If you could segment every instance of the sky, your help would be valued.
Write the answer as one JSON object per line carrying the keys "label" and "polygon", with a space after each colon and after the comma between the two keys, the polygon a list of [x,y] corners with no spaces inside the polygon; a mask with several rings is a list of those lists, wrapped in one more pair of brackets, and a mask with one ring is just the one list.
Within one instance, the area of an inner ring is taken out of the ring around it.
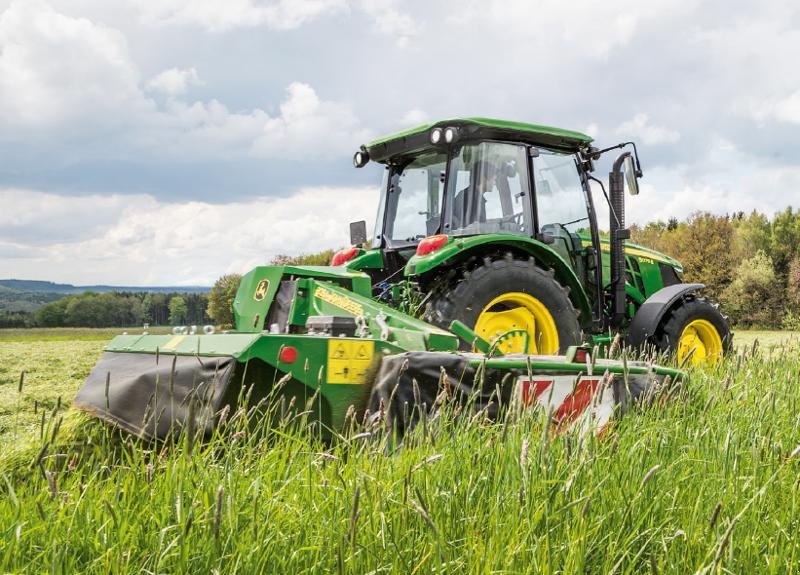
{"label": "sky", "polygon": [[[460,116],[486,116],[557,126],[589,133],[601,147],[632,139],[637,142],[644,172],[640,195],[628,201],[629,223],[688,216],[699,209],[721,214],[755,209],[769,214],[800,203],[800,4],[795,1],[707,1],[405,0],[0,0],[0,278],[40,279],[78,284],[209,285],[223,273],[243,272],[280,254],[309,253],[348,244],[348,222],[365,218],[371,227],[377,207],[380,166],[353,169],[351,159],[357,147],[375,137],[427,121]],[[609,166],[602,164],[594,175],[606,180]]]}

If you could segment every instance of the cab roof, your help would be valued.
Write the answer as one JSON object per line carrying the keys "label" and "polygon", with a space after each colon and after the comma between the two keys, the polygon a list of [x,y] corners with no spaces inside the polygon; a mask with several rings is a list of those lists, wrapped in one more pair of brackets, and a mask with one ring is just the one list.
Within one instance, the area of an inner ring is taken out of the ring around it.
{"label": "cab roof", "polygon": [[504,140],[529,144],[573,153],[587,147],[592,141],[592,137],[579,132],[541,125],[487,118],[472,117],[470,118],[457,118],[425,124],[374,140],[361,148],[368,151],[371,160],[379,162],[389,162],[395,157],[407,156],[428,148],[436,148],[430,141],[430,131],[436,127],[445,128],[450,126],[459,128],[459,141]]}

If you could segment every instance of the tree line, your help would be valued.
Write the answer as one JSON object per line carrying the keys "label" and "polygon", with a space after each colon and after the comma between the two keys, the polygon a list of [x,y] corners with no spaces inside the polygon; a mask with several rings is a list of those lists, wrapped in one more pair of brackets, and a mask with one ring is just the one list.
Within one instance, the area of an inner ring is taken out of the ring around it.
{"label": "tree line", "polygon": [[[735,326],[800,330],[800,212],[788,207],[771,218],[758,212],[717,215],[700,211],[681,221],[675,218],[631,227],[633,242],[670,255],[684,265],[684,281],[706,284],[704,295],[719,304]],[[237,273],[220,277],[210,294],[148,293],[86,293],[68,296],[44,305],[35,312],[8,312],[0,315],[0,327],[22,327],[33,326],[118,327],[140,325],[201,325],[214,322],[226,327],[233,323],[232,302],[241,277]],[[333,250],[297,256],[278,255],[269,262],[273,265],[326,265],[330,260]]]}
{"label": "tree line", "polygon": [[[222,327],[231,327],[234,323],[232,305],[241,276],[237,274],[221,276],[209,294],[129,292],[87,292],[67,296],[41,306],[35,312],[25,311],[0,311],[0,328],[7,327],[119,327],[140,326],[146,323],[154,326],[167,325],[204,325],[213,323]],[[318,253],[293,256],[278,254],[270,260],[270,265],[328,265],[335,250],[326,250]]]}
{"label": "tree line", "polygon": [[704,295],[719,303],[734,325],[745,327],[800,329],[800,212],[788,207],[771,218],[756,211],[747,214],[743,212],[719,216],[704,212],[697,212],[684,221],[673,220],[652,222],[642,227],[632,226],[632,241],[674,257],[684,265],[684,281],[706,284]]}
{"label": "tree line", "polygon": [[152,325],[200,325],[212,323],[207,313],[208,299],[207,294],[106,292],[102,293],[85,292],[80,294],[73,294],[43,305],[35,313],[23,312],[8,313],[0,315],[0,327],[117,327],[140,326],[146,323]]}

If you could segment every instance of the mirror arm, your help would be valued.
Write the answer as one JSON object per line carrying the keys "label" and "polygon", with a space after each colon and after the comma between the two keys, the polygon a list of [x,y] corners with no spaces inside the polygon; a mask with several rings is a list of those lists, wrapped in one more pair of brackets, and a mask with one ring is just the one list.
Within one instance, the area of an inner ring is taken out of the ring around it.
{"label": "mirror arm", "polygon": [[633,157],[635,162],[636,174],[636,178],[641,178],[643,175],[636,145],[636,143],[632,141],[627,141],[607,148],[596,150],[591,150],[591,155],[592,159],[597,160],[603,154],[609,151],[623,148],[630,145],[633,149]]}

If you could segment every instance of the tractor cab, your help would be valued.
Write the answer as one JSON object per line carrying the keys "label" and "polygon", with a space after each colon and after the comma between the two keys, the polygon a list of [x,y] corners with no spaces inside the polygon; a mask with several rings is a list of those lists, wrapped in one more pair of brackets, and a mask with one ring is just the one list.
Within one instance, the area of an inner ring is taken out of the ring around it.
{"label": "tractor cab", "polygon": [[369,144],[356,154],[355,163],[375,160],[386,165],[373,244],[382,248],[391,267],[405,266],[423,239],[439,234],[453,238],[476,236],[519,236],[546,243],[577,273],[583,275],[597,263],[586,259],[592,252],[594,216],[579,154],[591,140],[588,136],[547,127],[478,119],[445,122],[421,127],[414,135],[392,136]]}

